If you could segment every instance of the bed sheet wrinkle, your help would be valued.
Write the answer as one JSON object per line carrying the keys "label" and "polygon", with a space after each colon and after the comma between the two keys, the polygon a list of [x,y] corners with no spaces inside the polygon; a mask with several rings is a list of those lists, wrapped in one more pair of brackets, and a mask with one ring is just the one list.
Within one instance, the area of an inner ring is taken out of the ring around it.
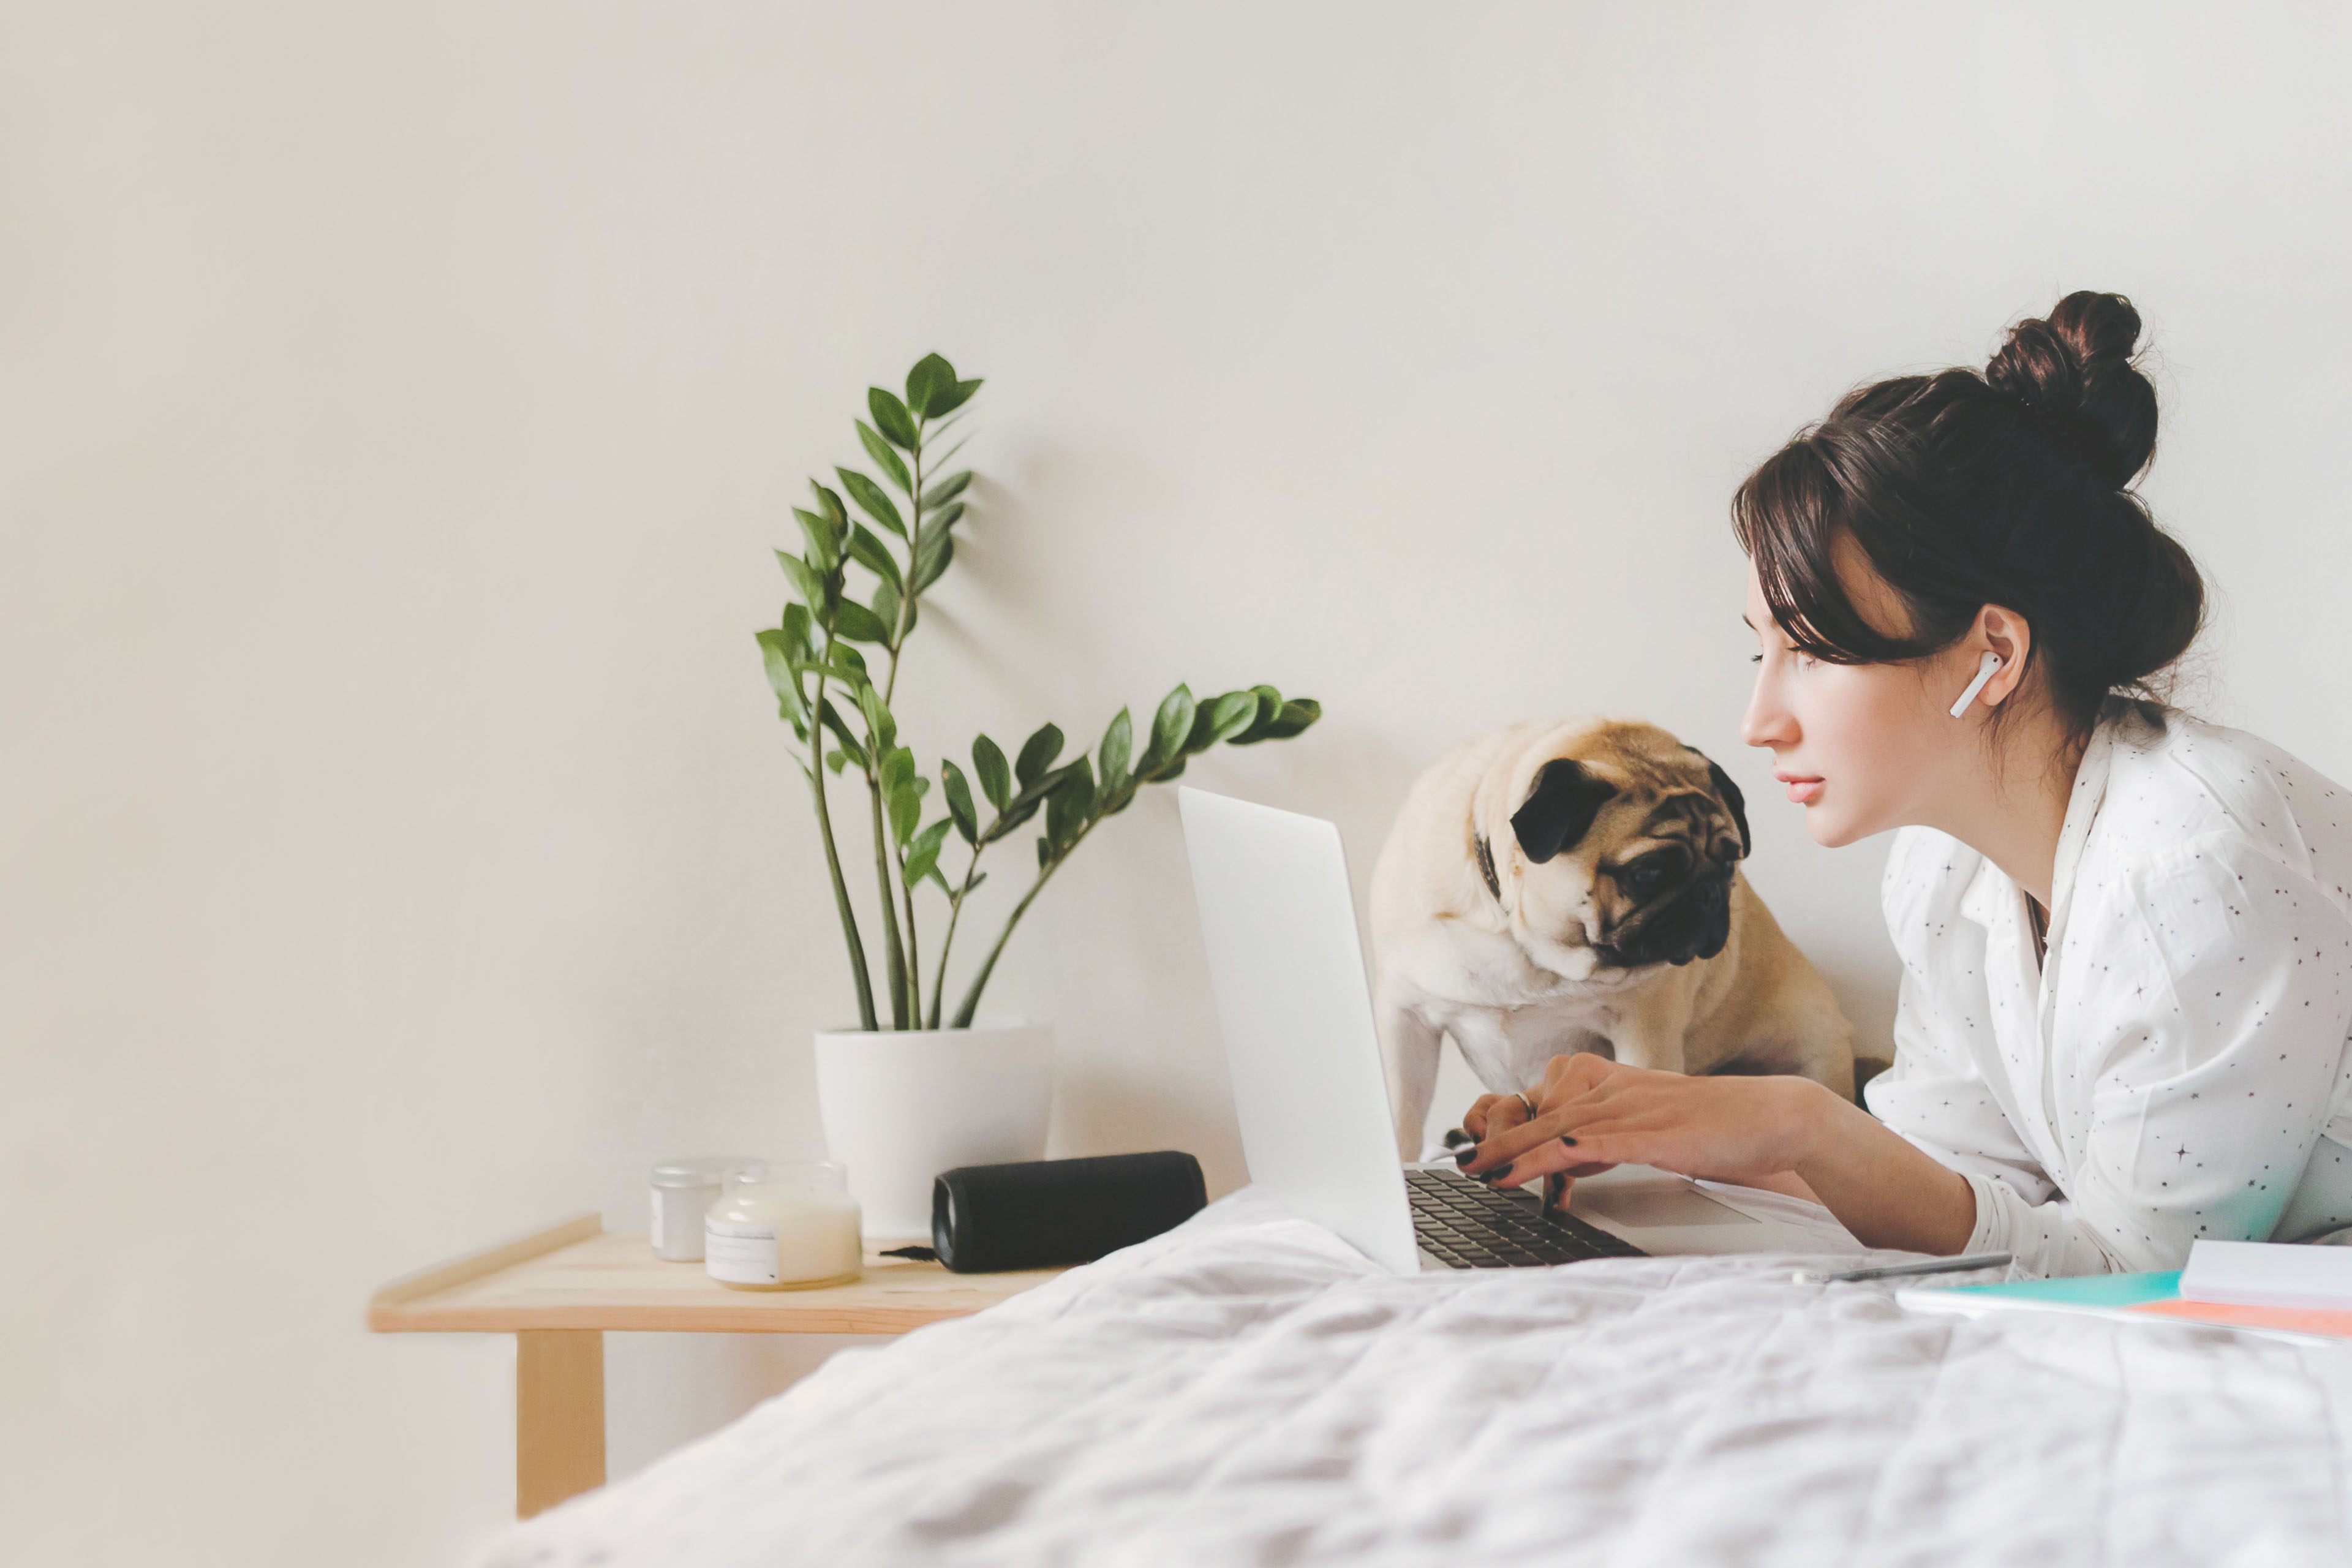
{"label": "bed sheet wrinkle", "polygon": [[936,1326],[820,1371],[736,1424],[621,1482],[519,1526],[488,1547],[483,1568],[1221,1568],[1227,1564],[1409,1568],[1475,1559],[1631,1568],[1766,1564],[2112,1564],[2130,1568],[2350,1563],[2352,1350],[2263,1342],[2219,1331],[2029,1313],[1963,1321],[1906,1315],[1875,1286],[1794,1287],[1788,1258],[1631,1259],[1538,1270],[1390,1278],[1245,1193],[1173,1231],[978,1317]]}

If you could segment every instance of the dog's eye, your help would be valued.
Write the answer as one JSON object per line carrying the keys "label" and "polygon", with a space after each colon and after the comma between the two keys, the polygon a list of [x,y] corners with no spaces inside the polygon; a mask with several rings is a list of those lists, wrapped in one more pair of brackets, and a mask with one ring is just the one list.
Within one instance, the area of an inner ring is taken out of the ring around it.
{"label": "dog's eye", "polygon": [[1662,860],[1644,860],[1624,867],[1616,873],[1617,879],[1628,891],[1639,896],[1654,891],[1667,881],[1671,873],[1668,866]]}

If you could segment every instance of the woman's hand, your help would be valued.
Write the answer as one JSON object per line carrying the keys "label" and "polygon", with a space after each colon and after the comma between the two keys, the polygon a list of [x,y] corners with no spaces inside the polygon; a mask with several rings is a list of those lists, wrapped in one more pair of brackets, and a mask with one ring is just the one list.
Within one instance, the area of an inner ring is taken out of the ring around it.
{"label": "woman's hand", "polygon": [[1568,1180],[1620,1163],[1645,1164],[1693,1177],[1785,1189],[1785,1173],[1794,1173],[1864,1245],[1948,1254],[1964,1249],[1974,1226],[1975,1198],[1967,1181],[1822,1085],[1796,1077],[1693,1077],[1622,1066],[1587,1053],[1550,1060],[1531,1118],[1516,1096],[1482,1096],[1465,1125],[1480,1141],[1462,1163],[1465,1174],[1511,1187],[1547,1176],[1547,1203],[1566,1207]]}
{"label": "woman's hand", "polygon": [[[1589,1174],[1618,1163],[1642,1163],[1687,1175],[1751,1185],[1797,1168],[1809,1149],[1817,1099],[1831,1092],[1805,1079],[1690,1076],[1627,1067],[1589,1053],[1552,1058],[1535,1099],[1538,1111],[1531,1120],[1517,1096],[1488,1096],[1475,1104],[1464,1128],[1480,1140],[1465,1173],[1514,1187],[1540,1176]],[[1565,1203],[1564,1191],[1546,1194],[1558,1205]]]}

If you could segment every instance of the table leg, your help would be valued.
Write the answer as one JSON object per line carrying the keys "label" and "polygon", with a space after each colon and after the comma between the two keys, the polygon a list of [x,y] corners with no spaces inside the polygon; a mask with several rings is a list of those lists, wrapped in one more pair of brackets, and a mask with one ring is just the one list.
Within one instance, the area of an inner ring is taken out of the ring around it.
{"label": "table leg", "polygon": [[518,1518],[528,1518],[605,1481],[604,1334],[590,1331],[522,1331],[518,1332],[516,1509]]}

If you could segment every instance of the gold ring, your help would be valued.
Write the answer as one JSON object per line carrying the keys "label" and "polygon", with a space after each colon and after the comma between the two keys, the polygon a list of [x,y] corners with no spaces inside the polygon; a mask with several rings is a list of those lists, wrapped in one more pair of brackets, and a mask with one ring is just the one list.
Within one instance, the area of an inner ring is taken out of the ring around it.
{"label": "gold ring", "polygon": [[1517,1091],[1517,1097],[1525,1108],[1530,1121],[1538,1115],[1538,1105],[1528,1096],[1525,1090]]}

